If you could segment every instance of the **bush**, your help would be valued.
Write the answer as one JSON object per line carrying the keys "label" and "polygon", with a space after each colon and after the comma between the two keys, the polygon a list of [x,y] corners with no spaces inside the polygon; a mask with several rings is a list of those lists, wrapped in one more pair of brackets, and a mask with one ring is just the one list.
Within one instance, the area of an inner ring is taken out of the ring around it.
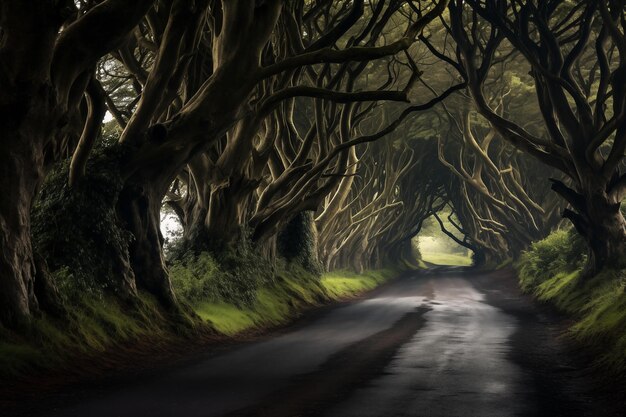
{"label": "bush", "polygon": [[216,284],[217,276],[221,271],[215,259],[209,254],[205,252],[197,256],[188,256],[178,261],[174,261],[169,269],[171,281],[177,295],[189,302],[198,301],[204,299],[213,299],[217,297]]}
{"label": "bush", "polygon": [[524,290],[528,290],[537,286],[544,281],[559,273],[567,273],[572,272],[581,268],[585,261],[585,244],[581,237],[572,229],[561,229],[552,233],[544,239],[533,243],[529,250],[523,252],[517,265],[519,272],[521,285]]}
{"label": "bush", "polygon": [[586,347],[594,354],[594,362],[604,370],[623,376],[626,371],[626,271],[606,269],[594,276],[584,276],[582,271],[585,260],[585,242],[571,230],[560,230],[551,234],[544,240],[534,243],[528,251],[524,252],[516,266],[519,272],[520,284],[525,291],[530,292],[539,300],[550,303],[562,312],[572,316],[574,323],[569,330],[569,335]]}
{"label": "bush", "polygon": [[170,276],[175,292],[186,301],[192,304],[202,301],[223,302],[231,303],[240,306],[250,306],[256,301],[256,289],[273,281],[275,274],[275,267],[254,251],[243,241],[236,249],[224,251],[215,256],[207,252],[202,252],[198,255],[190,254],[172,262],[170,266]]}
{"label": "bush", "polygon": [[278,233],[277,240],[277,245],[278,253],[289,262],[293,262],[300,265],[308,271],[316,275],[321,275],[323,268],[317,257],[317,232],[315,226],[313,211],[304,211],[299,213]]}
{"label": "bush", "polygon": [[86,291],[100,296],[104,289],[115,293],[122,282],[119,277],[126,272],[129,248],[132,236],[120,223],[116,214],[116,205],[123,183],[119,167],[128,151],[124,146],[95,149],[88,162],[85,177],[72,187],[68,186],[69,159],[58,163],[46,178],[32,211],[32,226],[33,242],[36,252],[46,259],[54,277],[64,281],[56,284],[67,287],[74,286],[70,292],[75,293]]}

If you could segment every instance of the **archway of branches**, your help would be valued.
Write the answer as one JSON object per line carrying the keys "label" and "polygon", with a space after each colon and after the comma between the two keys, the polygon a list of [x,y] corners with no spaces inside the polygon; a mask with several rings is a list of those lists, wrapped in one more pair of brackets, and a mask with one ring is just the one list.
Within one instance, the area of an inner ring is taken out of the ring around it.
{"label": "archway of branches", "polygon": [[[279,262],[298,263],[312,271],[350,268],[357,270],[416,261],[412,242],[426,218],[448,211],[453,215],[461,244],[473,251],[476,265],[494,265],[515,255],[568,219],[589,248],[588,271],[593,274],[606,266],[621,267],[626,257],[626,222],[619,206],[626,193],[626,176],[623,172],[626,143],[626,40],[622,2],[536,2],[455,0],[414,1],[352,0],[348,1],[144,0],[132,2],[106,0],[9,4],[0,8],[0,192],[4,197],[0,204],[0,321],[11,328],[41,312],[63,310],[56,275],[66,270],[87,288],[98,288],[120,299],[137,301],[142,291],[155,298],[162,307],[176,311],[181,307],[168,271],[173,261],[211,254],[230,266],[233,258],[274,268]],[[161,223],[164,206],[181,226],[179,242],[166,260]]]}

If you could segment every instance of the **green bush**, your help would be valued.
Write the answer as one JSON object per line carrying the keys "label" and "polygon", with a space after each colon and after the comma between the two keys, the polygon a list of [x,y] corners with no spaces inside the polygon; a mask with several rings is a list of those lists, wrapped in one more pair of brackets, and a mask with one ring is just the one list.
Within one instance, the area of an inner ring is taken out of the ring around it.
{"label": "green bush", "polygon": [[594,276],[584,276],[582,271],[585,260],[585,243],[571,230],[560,230],[551,234],[544,240],[534,243],[528,251],[524,252],[516,266],[519,272],[520,284],[524,290],[530,292],[539,300],[550,303],[574,319],[574,323],[569,330],[570,335],[585,346],[594,355],[595,363],[605,370],[619,374],[626,372],[626,271],[606,269]]}
{"label": "green bush", "polygon": [[544,281],[559,273],[569,273],[581,268],[585,261],[585,246],[583,241],[573,229],[561,229],[552,233],[544,239],[533,243],[529,250],[523,252],[517,265],[519,273],[521,286],[525,290],[532,289]]}
{"label": "green bush", "polygon": [[119,221],[116,214],[116,206],[123,183],[119,167],[127,152],[126,148],[122,146],[95,149],[88,162],[85,176],[71,188],[68,184],[69,159],[57,164],[46,178],[32,211],[32,228],[33,242],[36,252],[46,259],[54,277],[59,276],[62,281],[59,285],[70,286],[74,285],[73,293],[84,291],[100,296],[103,291],[117,292],[121,282],[120,275],[124,273],[129,255],[129,246],[132,236]]}
{"label": "green bush", "polygon": [[194,304],[201,301],[226,302],[241,306],[250,306],[256,301],[256,290],[261,286],[272,283],[275,273],[274,266],[242,242],[238,249],[225,251],[215,256],[207,252],[202,252],[198,255],[190,254],[172,262],[169,268],[173,287],[177,294],[189,303]]}
{"label": "green bush", "polygon": [[217,298],[216,283],[220,269],[214,258],[209,254],[205,252],[197,256],[189,256],[173,262],[169,269],[171,281],[177,295],[190,303],[204,299],[212,299]]}

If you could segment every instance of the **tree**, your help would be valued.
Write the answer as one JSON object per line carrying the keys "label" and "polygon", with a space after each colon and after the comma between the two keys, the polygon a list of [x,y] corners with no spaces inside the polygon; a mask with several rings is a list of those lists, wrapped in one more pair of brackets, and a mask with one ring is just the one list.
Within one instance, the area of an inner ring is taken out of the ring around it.
{"label": "tree", "polygon": [[[458,0],[449,5],[452,33],[457,45],[458,57],[467,76],[469,88],[477,109],[502,137],[518,148],[566,175],[569,181],[553,180],[552,188],[571,206],[562,213],[585,239],[590,249],[587,273],[592,274],[605,267],[622,267],[626,258],[626,224],[619,207],[626,191],[626,178],[620,171],[626,145],[626,58],[626,42],[622,1],[596,1],[580,2],[558,1],[522,2],[505,0],[467,1]],[[531,74],[546,136],[534,134],[520,125],[513,115],[499,115],[490,105],[485,96],[485,83],[492,75],[493,61],[507,43],[524,58],[526,68]]]}
{"label": "tree", "polygon": [[[75,148],[84,150],[93,137],[97,117],[101,116],[95,90],[91,88],[94,68],[100,57],[119,46],[154,2],[142,0],[131,3],[119,0],[108,0],[87,6],[81,2],[77,7],[73,1],[4,1],[0,8],[0,192],[3,196],[0,202],[0,323],[13,327],[39,310],[36,290],[48,287],[34,278],[45,280],[45,274],[38,273],[35,267],[30,235],[30,212],[33,200],[50,166]],[[80,109],[83,100],[88,100],[89,112],[87,122]]]}
{"label": "tree", "polygon": [[[126,267],[120,288],[133,295],[138,287],[153,294],[166,306],[177,305],[164,264],[159,227],[160,205],[172,182],[195,157],[208,151],[230,131],[242,126],[262,85],[314,65],[372,61],[402,53],[415,43],[423,28],[446,8],[445,0],[422,7],[419,2],[376,2],[372,16],[364,18],[364,1],[327,2],[322,0],[309,2],[214,0],[191,2],[176,0],[126,2],[109,0],[100,3],[86,2],[33,2],[28,6],[6,1],[0,10],[0,91],[2,142],[2,193],[15,197],[0,204],[1,241],[0,278],[3,323],[12,324],[37,310],[34,276],[29,224],[31,204],[51,164],[70,154],[74,160],[69,174],[70,184],[79,184],[99,130],[102,99],[123,129],[116,151],[107,155],[118,159],[110,165],[111,175],[122,178],[123,185],[115,197],[115,218],[133,237],[128,255],[121,252],[118,264]],[[131,85],[138,96],[125,105],[128,118],[105,88],[94,80],[93,72],[101,57],[109,52],[125,66],[127,74],[122,86]],[[399,26],[393,39],[383,45],[346,44],[348,31],[388,22],[387,9],[415,16]],[[287,40],[279,29],[292,30],[299,19],[314,20],[319,15],[337,22],[316,35],[299,32]],[[227,134],[226,143],[249,152],[249,134],[238,140],[235,135]],[[273,54],[273,42],[289,42],[279,55]],[[303,44],[300,37],[315,36]],[[81,103],[87,112],[78,111]]]}

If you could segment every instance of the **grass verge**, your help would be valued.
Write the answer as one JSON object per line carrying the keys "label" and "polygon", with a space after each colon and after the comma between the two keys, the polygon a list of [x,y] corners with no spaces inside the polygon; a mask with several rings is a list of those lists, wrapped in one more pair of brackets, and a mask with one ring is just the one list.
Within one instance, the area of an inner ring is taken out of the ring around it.
{"label": "grass verge", "polygon": [[[38,317],[17,332],[0,328],[0,379],[9,378],[38,372],[62,366],[70,360],[92,356],[96,356],[130,341],[150,337],[162,339],[170,338],[176,335],[175,324],[180,322],[181,317],[166,316],[153,299],[145,295],[141,295],[132,305],[124,305],[112,297],[96,297],[86,296],[78,300],[59,317]],[[185,319],[186,332],[190,329],[191,320]]]}
{"label": "grass verge", "polygon": [[561,311],[574,319],[574,323],[569,329],[569,334],[594,354],[594,362],[603,369],[621,376],[626,375],[626,271],[606,270],[591,278],[583,279],[581,273],[584,262],[582,246],[573,232],[561,230],[553,233],[544,240],[534,243],[529,250],[524,253],[516,264],[522,289],[532,294],[542,301],[551,303]]}
{"label": "grass verge", "polygon": [[[146,339],[165,342],[179,340],[212,330],[226,336],[233,336],[242,332],[285,324],[297,317],[305,308],[360,294],[377,286],[398,274],[400,270],[386,269],[357,274],[346,271],[335,271],[320,277],[297,266],[282,265],[272,271],[272,277],[265,276],[247,285],[220,270],[221,265],[206,255],[194,264],[172,268],[174,284],[184,307],[175,315],[165,313],[152,298],[142,294],[133,305],[127,305],[112,297],[102,296],[86,296],[74,301],[63,317],[42,317],[34,320],[18,333],[0,327],[0,381],[67,366],[69,360],[98,357],[108,352]],[[252,274],[254,270],[250,269],[245,271]]]}
{"label": "grass verge", "polygon": [[448,266],[472,266],[472,261],[471,257],[467,256],[448,253],[430,252],[423,252],[422,255],[422,260],[425,262],[437,265]]}
{"label": "grass verge", "polygon": [[293,267],[279,273],[274,283],[257,289],[254,303],[248,306],[221,300],[211,301],[207,300],[193,303],[192,307],[200,317],[212,325],[218,332],[230,336],[252,329],[284,324],[290,321],[307,307],[355,296],[375,288],[393,277],[398,275],[400,271],[396,269],[385,269],[370,271],[358,274],[345,270],[335,271],[323,274],[321,278],[316,277],[297,267]]}

